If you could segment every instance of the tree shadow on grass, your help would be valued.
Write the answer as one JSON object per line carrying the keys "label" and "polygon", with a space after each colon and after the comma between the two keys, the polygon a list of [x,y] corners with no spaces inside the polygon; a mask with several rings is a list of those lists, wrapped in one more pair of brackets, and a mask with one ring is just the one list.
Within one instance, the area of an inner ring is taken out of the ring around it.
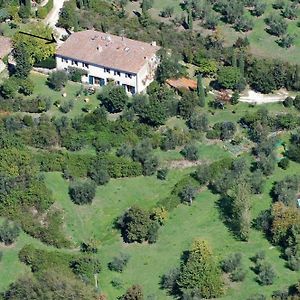
{"label": "tree shadow on grass", "polygon": [[232,209],[232,200],[230,197],[222,196],[216,203],[220,218],[225,225],[228,229],[234,236],[236,239],[237,237],[237,230],[236,225],[234,221]]}

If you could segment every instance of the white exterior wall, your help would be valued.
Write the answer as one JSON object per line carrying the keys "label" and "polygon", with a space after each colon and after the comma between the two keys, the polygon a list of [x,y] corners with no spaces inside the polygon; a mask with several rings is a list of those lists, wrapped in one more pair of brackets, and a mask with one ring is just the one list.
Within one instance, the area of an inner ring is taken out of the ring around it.
{"label": "white exterior wall", "polygon": [[[106,85],[109,79],[113,80],[121,85],[126,85],[134,87],[136,93],[140,93],[144,92],[147,86],[154,80],[155,70],[158,64],[158,62],[155,56],[148,60],[138,73],[139,74],[135,74],[118,70],[110,69],[110,73],[104,71],[104,67],[99,66],[87,63],[89,67],[87,68],[84,63],[78,61],[78,66],[75,64],[72,65],[72,59],[68,58],[63,58],[59,56],[56,56],[56,65],[58,70],[66,70],[70,67],[74,67],[82,69],[88,72],[88,76],[83,76],[82,82],[89,84],[89,76],[91,76],[104,79]],[[120,72],[120,76],[116,74],[115,76],[115,71]],[[131,78],[125,76],[130,73]],[[65,61],[68,60],[68,62]]]}
{"label": "white exterior wall", "polygon": [[144,92],[149,85],[155,78],[155,73],[160,60],[158,58],[155,54],[154,56],[147,60],[146,62],[139,72],[137,77],[137,81],[138,91],[140,92]]}

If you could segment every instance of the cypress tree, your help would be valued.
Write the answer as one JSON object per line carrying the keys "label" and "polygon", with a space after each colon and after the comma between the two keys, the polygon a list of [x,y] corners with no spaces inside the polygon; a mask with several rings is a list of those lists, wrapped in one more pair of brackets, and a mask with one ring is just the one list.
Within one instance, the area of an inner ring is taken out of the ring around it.
{"label": "cypress tree", "polygon": [[293,86],[295,90],[300,90],[300,65],[297,65],[296,68],[295,73],[294,82]]}
{"label": "cypress tree", "polygon": [[188,28],[191,30],[193,30],[193,20],[192,11],[192,7],[191,3],[189,3],[188,8]]}
{"label": "cypress tree", "polygon": [[29,77],[28,76],[32,68],[32,59],[26,48],[26,46],[24,43],[20,43],[14,50],[14,51],[13,55],[16,63],[15,72],[16,77],[24,79],[23,78]]}
{"label": "cypress tree", "polygon": [[200,296],[206,299],[216,298],[222,295],[222,290],[223,284],[221,276],[220,268],[212,253],[212,251],[210,247],[206,241],[197,239],[193,243],[192,248],[189,252],[188,257],[186,261],[182,266],[179,276],[178,281],[179,288],[183,291],[184,290],[197,290]]}
{"label": "cypress tree", "polygon": [[202,80],[202,76],[200,73],[197,78],[197,94],[199,98],[199,105],[202,107],[206,106],[205,105],[205,93]]}
{"label": "cypress tree", "polygon": [[234,187],[233,191],[232,202],[232,211],[234,223],[235,228],[237,236],[243,241],[248,241],[251,225],[251,216],[250,207],[251,209],[250,200],[250,188],[247,182],[243,180],[239,180],[238,184]]}

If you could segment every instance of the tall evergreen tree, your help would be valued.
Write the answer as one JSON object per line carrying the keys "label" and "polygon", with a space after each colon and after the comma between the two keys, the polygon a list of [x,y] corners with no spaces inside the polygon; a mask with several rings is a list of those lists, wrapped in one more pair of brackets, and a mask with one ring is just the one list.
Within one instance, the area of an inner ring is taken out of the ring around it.
{"label": "tall evergreen tree", "polygon": [[180,272],[178,280],[178,285],[182,291],[188,290],[192,290],[196,291],[199,296],[206,299],[219,297],[222,293],[223,282],[221,276],[220,268],[213,256],[212,251],[210,247],[206,241],[198,239],[196,239],[193,243],[191,250],[189,252],[188,257],[186,261],[183,265]]}
{"label": "tall evergreen tree", "polygon": [[202,75],[200,73],[197,78],[197,92],[199,99],[199,105],[202,107],[206,106],[205,105],[205,93],[203,85]]}
{"label": "tall evergreen tree", "polygon": [[193,30],[193,22],[192,7],[192,3],[188,3],[187,11],[188,13],[187,19],[188,27],[190,30]]}
{"label": "tall evergreen tree", "polygon": [[297,65],[296,67],[294,81],[293,88],[296,90],[300,90],[300,65]]}
{"label": "tall evergreen tree", "polygon": [[232,219],[233,217],[236,232],[240,239],[244,241],[248,241],[249,237],[250,229],[251,225],[250,204],[250,186],[244,179],[240,179],[235,185],[233,189],[232,202]]}
{"label": "tall evergreen tree", "polygon": [[28,53],[26,45],[24,43],[20,43],[14,50],[14,51],[13,55],[16,63],[15,72],[16,77],[24,79],[24,78],[28,77],[29,74],[32,68],[32,59],[29,53]]}

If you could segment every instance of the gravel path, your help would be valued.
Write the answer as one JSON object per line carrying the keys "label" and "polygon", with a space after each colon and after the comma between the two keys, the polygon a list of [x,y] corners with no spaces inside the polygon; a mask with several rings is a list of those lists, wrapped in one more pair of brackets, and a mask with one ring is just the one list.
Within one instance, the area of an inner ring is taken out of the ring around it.
{"label": "gravel path", "polygon": [[268,103],[279,102],[284,101],[284,100],[288,95],[288,93],[286,91],[282,90],[279,91],[274,94],[269,94],[269,95],[258,93],[254,91],[250,90],[247,94],[240,97],[239,101],[244,102],[256,104],[263,104]]}
{"label": "gravel path", "polygon": [[69,1],[67,0],[54,0],[54,4],[53,8],[44,21],[45,23],[46,24],[53,28],[54,30],[58,35],[60,37],[67,34],[66,30],[62,28],[56,26],[57,22],[58,22],[59,16],[60,11],[63,6],[64,2]]}

